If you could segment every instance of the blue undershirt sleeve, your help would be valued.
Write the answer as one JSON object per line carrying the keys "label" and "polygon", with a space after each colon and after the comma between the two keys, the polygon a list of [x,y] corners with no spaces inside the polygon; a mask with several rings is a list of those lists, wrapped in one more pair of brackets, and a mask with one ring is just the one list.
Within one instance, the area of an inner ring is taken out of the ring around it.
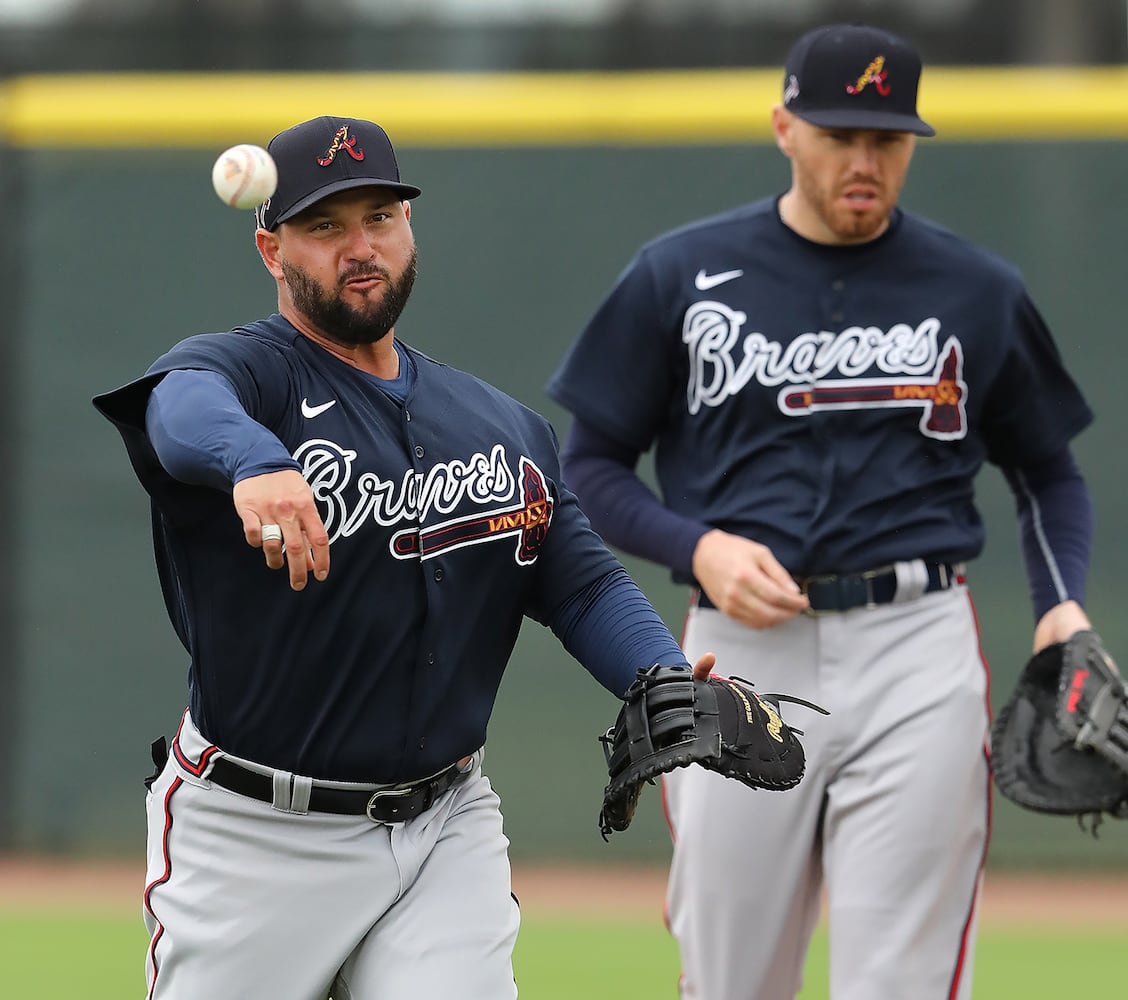
{"label": "blue undershirt sleeve", "polygon": [[584,512],[604,541],[625,551],[691,577],[693,553],[700,538],[711,529],[709,524],[669,511],[635,472],[641,452],[606,435],[580,419],[575,419],[561,454],[562,475],[579,499]]}
{"label": "blue undershirt sleeve", "polygon": [[638,670],[658,663],[671,665],[688,663],[683,652],[663,621],[624,569],[621,567],[601,577],[575,594],[557,610],[549,624],[565,648],[606,688],[621,698],[635,678]]}
{"label": "blue undershirt sleeve", "polygon": [[235,482],[251,476],[288,469],[300,469],[278,437],[246,413],[231,383],[219,373],[203,370],[175,370],[167,374],[152,390],[146,407],[146,433],[157,457],[165,471],[176,480],[189,484],[207,486],[230,492]]}
{"label": "blue undershirt sleeve", "polygon": [[1093,531],[1093,514],[1091,497],[1070,449],[1066,447],[1047,460],[1028,466],[1004,468],[1003,472],[1015,496],[1022,552],[1036,621],[1054,606],[1067,600],[1074,600],[1083,605],[1089,564]]}

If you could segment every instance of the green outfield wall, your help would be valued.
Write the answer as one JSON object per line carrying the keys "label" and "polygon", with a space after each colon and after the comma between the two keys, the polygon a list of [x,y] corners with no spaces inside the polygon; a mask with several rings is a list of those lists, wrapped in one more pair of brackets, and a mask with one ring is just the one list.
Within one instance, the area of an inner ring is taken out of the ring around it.
{"label": "green outfield wall", "polygon": [[[193,333],[226,329],[274,309],[274,286],[254,250],[252,215],[222,206],[209,188],[211,160],[232,141],[265,142],[275,130],[324,111],[363,115],[385,122],[398,146],[403,177],[424,188],[412,210],[421,274],[397,333],[424,351],[487,378],[567,429],[568,417],[547,399],[542,387],[573,336],[639,243],[672,226],[785,187],[787,166],[763,130],[777,76],[754,72],[607,77],[21,78],[0,86],[0,125],[9,147],[3,170],[6,319],[0,329],[6,469],[0,503],[11,531],[0,618],[7,640],[0,648],[6,839],[15,848],[90,855],[140,852],[149,741],[174,729],[184,705],[186,658],[165,618],[150,553],[147,505],[115,432],[90,406],[91,395],[131,379],[170,344]],[[1021,73],[949,70],[929,73],[922,111],[942,135],[921,143],[903,202],[1018,263],[1099,419],[1075,444],[1094,496],[1098,524],[1088,608],[1112,649],[1128,662],[1128,603],[1124,389],[1124,179],[1128,174],[1128,78],[1118,71]],[[609,724],[617,707],[539,625],[528,624],[507,675],[489,734],[486,765],[501,793],[515,858],[656,861],[669,851],[656,788],[648,791],[632,831],[603,845],[595,825],[605,773],[596,734]],[[979,484],[990,544],[970,573],[998,707],[1029,650],[1032,623],[1009,496],[997,471],[988,468]],[[1128,825],[1108,823],[1094,840],[1069,821],[1023,813],[997,797],[991,862],[998,865],[1128,866]],[[626,561],[677,634],[687,599],[658,569]]]}

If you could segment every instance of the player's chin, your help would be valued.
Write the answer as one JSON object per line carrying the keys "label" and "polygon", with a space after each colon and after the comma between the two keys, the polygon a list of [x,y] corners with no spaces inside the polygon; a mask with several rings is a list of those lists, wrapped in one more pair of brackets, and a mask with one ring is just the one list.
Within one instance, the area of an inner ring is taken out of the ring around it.
{"label": "player's chin", "polygon": [[891,209],[878,201],[861,204],[846,202],[836,214],[834,230],[841,240],[847,242],[862,242],[876,237],[886,227]]}

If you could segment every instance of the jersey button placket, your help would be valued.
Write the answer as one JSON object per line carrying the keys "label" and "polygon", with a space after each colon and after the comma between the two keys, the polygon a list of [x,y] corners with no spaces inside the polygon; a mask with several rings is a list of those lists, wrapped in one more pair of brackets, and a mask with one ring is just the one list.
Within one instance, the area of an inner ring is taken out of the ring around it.
{"label": "jersey button placket", "polygon": [[838,332],[838,325],[844,321],[845,317],[843,305],[843,295],[846,285],[846,281],[840,278],[832,281],[830,286],[832,291],[831,302],[831,310],[829,316],[832,323],[836,324],[835,332]]}

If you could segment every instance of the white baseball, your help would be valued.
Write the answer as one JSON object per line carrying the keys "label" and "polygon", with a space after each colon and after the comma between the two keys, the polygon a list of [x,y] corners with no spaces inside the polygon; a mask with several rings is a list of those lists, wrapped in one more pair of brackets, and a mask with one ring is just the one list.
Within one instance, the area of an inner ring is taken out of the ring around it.
{"label": "white baseball", "polygon": [[277,169],[272,157],[264,148],[251,144],[239,144],[224,151],[216,160],[212,172],[213,186],[218,196],[225,204],[238,209],[252,209],[266,201],[274,194],[277,184]]}

